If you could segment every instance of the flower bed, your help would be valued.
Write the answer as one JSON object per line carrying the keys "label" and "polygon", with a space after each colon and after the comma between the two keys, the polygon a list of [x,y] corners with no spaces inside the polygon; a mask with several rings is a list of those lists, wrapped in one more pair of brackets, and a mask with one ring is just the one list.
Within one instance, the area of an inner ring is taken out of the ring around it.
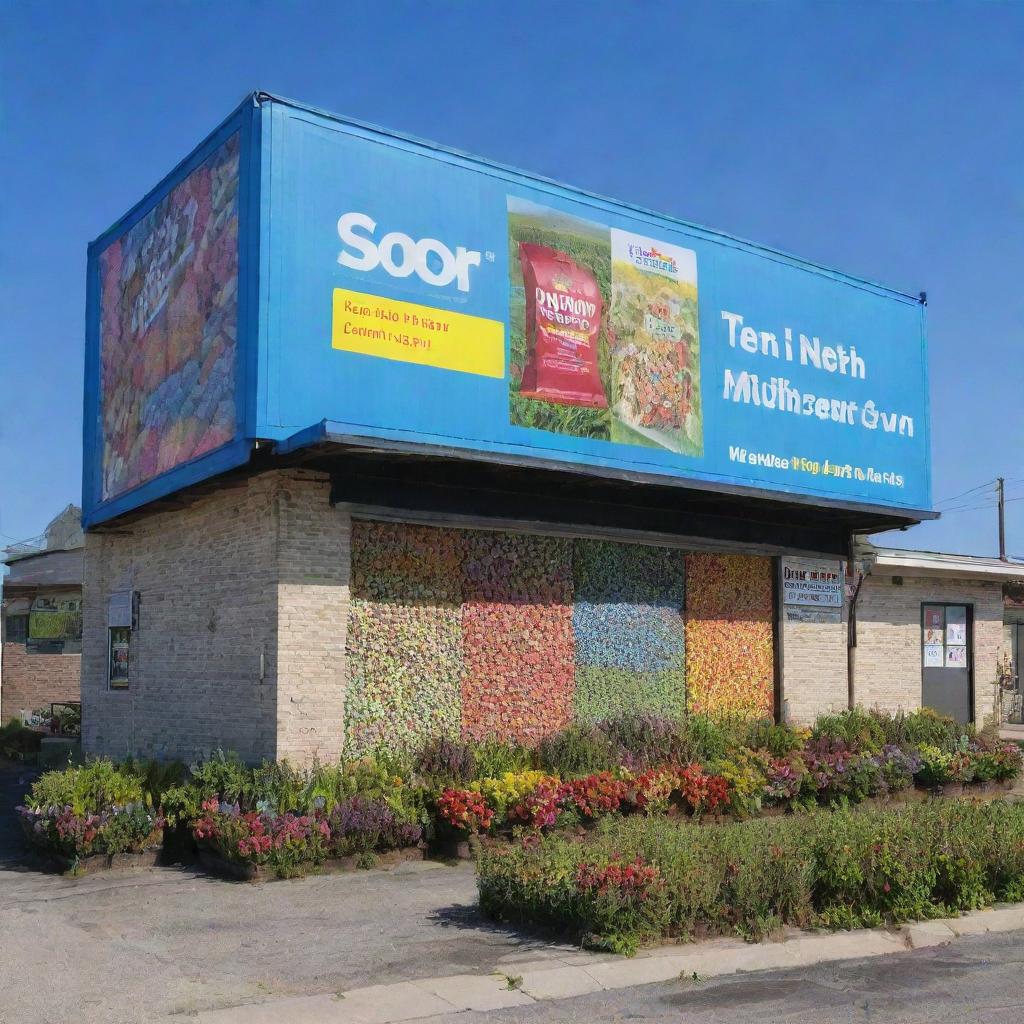
{"label": "flower bed", "polygon": [[41,778],[22,812],[30,842],[72,862],[91,855],[135,852],[157,841],[151,833],[167,821],[167,859],[189,860],[199,851],[207,864],[232,877],[289,877],[340,865],[372,866],[398,851],[417,851],[428,845],[447,855],[468,855],[471,836],[508,840],[561,830],[582,834],[608,819],[667,816],[719,823],[762,816],[918,798],[928,793],[978,794],[1010,785],[1021,769],[1021,748],[927,712],[903,716],[853,711],[821,718],[812,729],[798,730],[763,720],[720,721],[700,716],[679,718],[639,715],[569,726],[532,747],[493,739],[476,743],[442,736],[429,740],[415,756],[379,750],[360,759],[302,769],[271,761],[253,768],[221,752],[186,772],[183,766],[100,762]]}
{"label": "flower bed", "polygon": [[18,808],[23,830],[31,848],[48,864],[60,870],[81,874],[115,866],[145,866],[154,862],[163,837],[164,817],[145,797],[140,779],[105,760],[98,760],[87,766],[45,773],[33,786],[24,806]]}
{"label": "flower bed", "polygon": [[[815,729],[802,732],[764,722],[735,726],[731,735],[705,722],[686,743],[680,727],[662,719],[571,728],[542,745],[538,757],[549,770],[524,769],[445,788],[436,802],[437,819],[464,838],[471,834],[510,835],[519,829],[541,831],[586,825],[606,816],[676,814],[719,821],[819,807],[841,808],[870,801],[906,800],[928,792],[946,795],[978,794],[1007,787],[1021,771],[1021,750],[1015,745],[969,732],[927,711],[911,716],[890,716],[854,711],[820,720]],[[558,765],[569,766],[568,778],[558,775]],[[606,766],[597,771],[580,771],[583,767]]]}
{"label": "flower bed", "polygon": [[631,954],[642,942],[736,932],[750,939],[762,938],[784,925],[848,928],[948,915],[989,905],[998,900],[1024,900],[1024,805],[932,800],[897,810],[869,808],[728,824],[710,830],[686,821],[644,817],[606,821],[585,839],[563,833],[533,838],[530,842],[485,845],[479,856],[480,907],[496,919],[551,929],[595,948]]}

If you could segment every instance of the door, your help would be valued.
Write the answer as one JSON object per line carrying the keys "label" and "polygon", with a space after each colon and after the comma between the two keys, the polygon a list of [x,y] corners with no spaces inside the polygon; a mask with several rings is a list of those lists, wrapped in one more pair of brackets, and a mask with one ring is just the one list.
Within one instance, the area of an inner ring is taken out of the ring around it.
{"label": "door", "polygon": [[973,696],[972,661],[973,641],[972,608],[968,605],[927,603],[922,606],[922,704],[965,724],[972,720]]}

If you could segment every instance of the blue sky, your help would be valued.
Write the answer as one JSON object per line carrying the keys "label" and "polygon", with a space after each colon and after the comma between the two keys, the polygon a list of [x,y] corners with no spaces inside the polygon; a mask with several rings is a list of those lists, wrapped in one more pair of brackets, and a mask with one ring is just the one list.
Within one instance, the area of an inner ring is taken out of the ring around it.
{"label": "blue sky", "polygon": [[60,506],[79,498],[85,245],[151,187],[252,89],[259,88],[427,138],[779,248],[929,298],[934,494],[952,514],[885,542],[974,553],[995,553],[996,532],[989,488],[953,497],[1003,474],[1008,480],[1009,553],[1024,556],[1024,289],[1019,280],[1024,264],[1024,5],[929,3],[476,3],[7,3],[0,5],[0,162],[5,180],[0,223],[0,545],[38,533]]}

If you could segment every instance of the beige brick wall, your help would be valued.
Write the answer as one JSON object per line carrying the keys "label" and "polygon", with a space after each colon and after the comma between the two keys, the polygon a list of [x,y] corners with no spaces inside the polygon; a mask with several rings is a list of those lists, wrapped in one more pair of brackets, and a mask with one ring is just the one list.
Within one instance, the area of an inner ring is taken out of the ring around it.
{"label": "beige brick wall", "polygon": [[838,622],[786,622],[784,608],[780,631],[782,648],[782,700],[787,722],[798,725],[809,724],[820,714],[846,709],[848,704],[847,657],[847,625],[844,617]]}
{"label": "beige brick wall", "polygon": [[926,602],[959,603],[972,606],[974,617],[974,663],[975,719],[980,725],[993,708],[997,658],[1004,649],[1002,589],[1000,584],[970,580],[904,576],[902,586],[894,585],[890,575],[870,575],[865,578],[858,600],[857,615],[857,646],[855,652],[855,697],[859,704],[894,710],[900,708],[911,710],[920,707],[922,693],[921,604]]}
{"label": "beige brick wall", "polygon": [[[151,513],[113,533],[87,535],[82,665],[83,741],[86,752],[192,760],[220,747],[252,760],[289,756],[296,760],[337,756],[343,735],[344,653],[348,595],[348,517],[328,504],[329,483],[324,475],[292,470],[266,473],[220,489],[178,509]],[[139,630],[133,634],[128,691],[111,691],[107,685],[107,606],[111,591],[132,588],[140,594]]]}
{"label": "beige brick wall", "polygon": [[346,507],[330,507],[327,482],[323,478],[294,476],[282,481],[278,499],[279,517],[278,552],[278,643],[277,756],[297,761],[337,759],[343,745],[347,631],[349,595],[351,521]]}

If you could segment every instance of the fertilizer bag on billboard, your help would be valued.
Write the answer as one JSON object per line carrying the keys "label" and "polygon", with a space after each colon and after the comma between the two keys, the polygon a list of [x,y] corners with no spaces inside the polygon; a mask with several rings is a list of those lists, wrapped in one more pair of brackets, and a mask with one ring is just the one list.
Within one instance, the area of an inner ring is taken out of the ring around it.
{"label": "fertilizer bag on billboard", "polygon": [[523,372],[520,392],[523,396],[566,405],[606,408],[608,403],[598,366],[598,341],[603,303],[594,275],[563,252],[538,244],[520,243],[519,255],[526,295],[526,326],[528,357]]}

